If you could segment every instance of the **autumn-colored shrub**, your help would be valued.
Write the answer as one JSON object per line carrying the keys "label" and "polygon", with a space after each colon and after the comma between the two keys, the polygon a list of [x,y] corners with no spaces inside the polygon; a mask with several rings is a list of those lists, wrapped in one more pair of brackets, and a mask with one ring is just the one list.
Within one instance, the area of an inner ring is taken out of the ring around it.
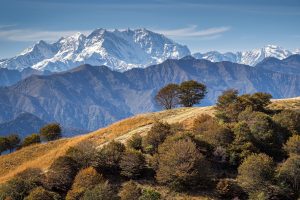
{"label": "autumn-colored shrub", "polygon": [[234,199],[236,198],[241,199],[245,199],[246,195],[242,188],[238,185],[236,181],[231,179],[221,179],[218,183],[216,187],[216,189],[220,198],[225,199]]}
{"label": "autumn-colored shrub", "polygon": [[161,198],[161,194],[155,190],[148,188],[142,190],[142,194],[140,198],[138,199],[141,200],[160,200]]}
{"label": "autumn-colored shrub", "polygon": [[90,141],[85,141],[81,142],[73,147],[71,147],[67,150],[66,155],[70,157],[77,162],[80,168],[86,168],[90,166],[92,166],[93,162],[95,162],[97,153],[96,144]]}
{"label": "autumn-colored shrub", "polygon": [[120,198],[122,199],[120,200],[132,200],[136,199],[138,200],[140,197],[142,193],[140,188],[139,188],[135,182],[131,181],[124,183],[119,194]]}
{"label": "autumn-colored shrub", "polygon": [[106,145],[97,153],[95,161],[93,164],[93,166],[101,171],[105,172],[114,173],[118,173],[120,170],[120,163],[121,157],[122,157],[125,150],[125,145],[119,142],[113,141]]}
{"label": "autumn-colored shrub", "polygon": [[300,134],[300,122],[299,124],[300,118],[300,113],[299,111],[289,110],[284,110],[279,113],[274,115],[273,117],[274,121],[278,123],[283,127],[284,127],[289,130],[292,134]]}
{"label": "autumn-colored shrub", "polygon": [[28,168],[23,171],[19,172],[15,177],[21,178],[21,179],[29,181],[33,183],[34,184],[38,185],[42,185],[42,183],[45,178],[45,176],[42,170],[38,168]]}
{"label": "autumn-colored shrub", "polygon": [[97,172],[93,167],[88,167],[90,168],[83,169],[79,171],[74,180],[72,187],[71,191],[70,189],[67,195],[66,200],[75,200],[81,198],[86,190],[94,188],[96,185],[102,182],[105,182],[105,180],[102,175]]}
{"label": "autumn-colored shrub", "polygon": [[0,199],[3,200],[9,199],[18,200],[23,200],[29,193],[32,189],[36,187],[36,184],[30,181],[31,180],[27,180],[20,178],[17,177],[10,180],[6,183],[0,186]]}
{"label": "autumn-colored shrub", "polygon": [[118,200],[119,198],[114,190],[110,184],[106,181],[107,182],[101,183],[97,185],[92,189],[90,189],[85,192],[83,197],[82,200]]}
{"label": "autumn-colored shrub", "polygon": [[169,124],[160,122],[155,122],[152,127],[150,131],[148,133],[143,139],[143,148],[145,152],[152,154],[156,153],[158,148],[159,144],[163,143],[167,136],[174,134],[171,131],[171,127]]}
{"label": "autumn-colored shrub", "polygon": [[188,137],[177,140],[167,139],[163,144],[159,146],[158,153],[158,168],[156,177],[158,182],[167,185],[171,188],[175,190],[183,190],[192,188],[198,186],[198,187],[204,182],[208,180],[210,174],[209,171],[209,166],[203,155],[199,151],[195,143]]}
{"label": "autumn-colored shrub", "polygon": [[293,136],[289,138],[287,142],[284,146],[284,150],[289,154],[295,154],[300,155],[300,135],[293,135]]}
{"label": "autumn-colored shrub", "polygon": [[127,146],[130,148],[137,150],[142,150],[142,136],[141,138],[140,134],[137,133],[133,135],[127,142]]}
{"label": "autumn-colored shrub", "polygon": [[30,192],[30,194],[23,200],[62,200],[61,196],[58,194],[54,192],[51,192],[46,190],[42,187],[38,187],[34,189]]}
{"label": "autumn-colored shrub", "polygon": [[219,146],[226,146],[232,142],[233,138],[233,133],[226,127],[218,123],[218,121],[214,118],[208,115],[200,115],[194,122],[194,124],[193,129],[198,138],[216,147]]}
{"label": "autumn-colored shrub", "polygon": [[286,184],[295,191],[299,196],[300,194],[300,155],[293,154],[295,155],[292,155],[284,162],[279,166],[278,171],[278,176],[281,181]]}
{"label": "autumn-colored shrub", "polygon": [[129,178],[137,178],[141,176],[146,164],[144,155],[140,152],[136,150],[130,150],[130,149],[126,151],[125,152],[122,157],[120,163],[121,171],[121,175],[125,176]]}
{"label": "autumn-colored shrub", "polygon": [[57,158],[50,167],[47,173],[46,174],[45,185],[49,190],[57,192],[61,194],[62,193],[66,193],[71,187],[78,170],[78,164],[71,158],[67,156],[62,156],[58,158]]}
{"label": "autumn-colored shrub", "polygon": [[274,164],[272,158],[270,157],[265,154],[252,154],[246,158],[238,168],[238,176],[237,178],[238,182],[242,187],[244,189],[248,192],[254,192],[260,189],[261,188],[265,188],[270,185],[273,178],[275,169],[274,168]]}

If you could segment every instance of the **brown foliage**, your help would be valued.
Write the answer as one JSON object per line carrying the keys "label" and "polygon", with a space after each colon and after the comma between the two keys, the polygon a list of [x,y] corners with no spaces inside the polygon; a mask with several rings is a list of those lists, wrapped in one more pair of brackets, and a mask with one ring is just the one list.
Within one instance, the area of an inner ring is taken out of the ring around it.
{"label": "brown foliage", "polygon": [[119,194],[119,195],[121,199],[122,200],[132,200],[139,199],[139,197],[140,197],[142,193],[140,188],[139,188],[135,182],[131,181],[127,182],[123,185]]}
{"label": "brown foliage", "polygon": [[156,153],[158,148],[159,144],[163,143],[163,142],[166,138],[168,136],[174,133],[171,132],[171,127],[169,124],[161,122],[155,122],[152,127],[150,131],[148,133],[143,139],[143,148],[145,152],[152,154]]}
{"label": "brown foliage", "polygon": [[102,148],[98,153],[96,156],[96,159],[94,163],[93,164],[96,168],[102,171],[113,173],[119,172],[120,168],[120,166],[119,166],[121,158],[125,150],[125,145],[119,142],[113,141],[102,147]]}
{"label": "brown foliage", "polygon": [[54,162],[50,167],[46,175],[45,185],[49,190],[58,192],[59,193],[66,193],[70,188],[73,182],[73,180],[77,173],[78,169],[78,164],[71,158],[66,156],[62,156],[57,159]]}
{"label": "brown foliage", "polygon": [[178,104],[179,100],[178,98],[178,94],[179,86],[176,84],[169,84],[159,90],[155,97],[155,99],[156,103],[165,109],[170,109],[175,108]]}
{"label": "brown foliage", "polygon": [[102,182],[105,182],[105,180],[102,175],[97,172],[94,168],[90,167],[89,168],[83,169],[79,171],[75,178],[73,183],[72,188],[68,193],[66,199],[67,200],[76,200],[82,197],[84,193],[86,190],[94,188],[96,185]]}
{"label": "brown foliage", "polygon": [[125,176],[129,178],[137,178],[141,176],[143,171],[145,167],[145,159],[144,155],[140,152],[135,150],[127,150],[123,155],[120,162],[121,171],[121,175]]}
{"label": "brown foliage", "polygon": [[182,190],[193,187],[198,186],[203,181],[208,180],[209,172],[208,168],[208,164],[205,160],[204,156],[198,150],[195,143],[188,137],[173,141],[171,138],[166,141],[159,147],[158,154],[158,168],[156,177],[159,183],[165,184],[176,190]]}

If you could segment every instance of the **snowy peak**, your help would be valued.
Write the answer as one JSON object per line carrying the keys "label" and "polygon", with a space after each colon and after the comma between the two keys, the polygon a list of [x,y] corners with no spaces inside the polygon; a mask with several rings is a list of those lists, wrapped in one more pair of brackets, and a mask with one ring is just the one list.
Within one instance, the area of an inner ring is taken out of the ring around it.
{"label": "snowy peak", "polygon": [[259,49],[255,49],[251,51],[241,52],[241,59],[240,63],[249,65],[254,66],[265,58],[269,57],[273,57],[279,59],[283,59],[293,54],[291,52],[281,47],[274,45],[268,45],[264,47]]}
{"label": "snowy peak", "polygon": [[112,70],[124,71],[136,67],[145,67],[154,64],[160,63],[167,59],[172,58],[177,59],[191,54],[188,48],[173,41],[160,34],[145,29],[125,30],[116,30],[110,31],[102,28],[94,30],[87,37],[81,33],[77,33],[69,36],[60,38],[57,42],[49,44],[44,41],[41,41],[37,43],[32,47],[25,50],[18,56],[0,62],[0,68],[18,69],[19,70],[30,67],[40,70],[59,71],[64,71],[75,67],[82,64],[101,65],[108,65]]}
{"label": "snowy peak", "polygon": [[197,53],[193,54],[193,56],[199,59],[207,59],[213,62],[227,61],[254,66],[266,58],[271,57],[273,57],[281,60],[286,58],[294,54],[300,54],[300,51],[295,50],[297,51],[292,52],[279,46],[273,45],[267,45],[262,48],[252,49],[254,50],[240,52],[232,53],[233,52],[222,53],[215,51],[213,51],[201,54],[202,53]]}

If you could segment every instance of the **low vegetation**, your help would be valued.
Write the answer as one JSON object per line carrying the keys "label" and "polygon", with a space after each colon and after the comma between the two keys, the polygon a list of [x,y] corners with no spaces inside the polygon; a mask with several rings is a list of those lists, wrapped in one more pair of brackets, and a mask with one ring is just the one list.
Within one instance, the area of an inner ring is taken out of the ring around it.
{"label": "low vegetation", "polygon": [[[234,89],[225,92],[219,97],[215,110],[215,116],[210,112],[200,114],[193,118],[186,114],[183,121],[176,119],[176,110],[159,113],[152,120],[150,125],[148,120],[142,125],[140,120],[136,120],[137,125],[135,129],[127,128],[127,132],[120,134],[124,129],[114,127],[105,129],[105,134],[97,132],[80,138],[76,144],[67,149],[64,154],[54,160],[46,171],[34,169],[20,173],[0,186],[0,200],[15,199],[76,199],[91,200],[95,199],[124,200],[134,199],[143,200],[176,199],[200,199],[204,196],[213,199],[296,199],[300,197],[299,188],[300,183],[299,126],[298,128],[300,114],[299,110],[271,109],[271,96],[264,93],[259,93],[240,95]],[[176,120],[165,122],[174,111]],[[161,120],[156,119],[159,114]],[[115,133],[117,137],[111,138]]]}

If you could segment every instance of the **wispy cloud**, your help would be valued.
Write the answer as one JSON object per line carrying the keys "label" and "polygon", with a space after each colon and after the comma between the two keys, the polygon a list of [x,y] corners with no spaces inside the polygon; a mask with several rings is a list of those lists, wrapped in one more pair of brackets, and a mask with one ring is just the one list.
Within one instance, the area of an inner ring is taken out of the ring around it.
{"label": "wispy cloud", "polygon": [[[0,25],[0,39],[5,40],[14,41],[29,42],[43,40],[52,42],[58,40],[59,38],[72,35],[78,32],[88,35],[92,30],[60,30],[56,31],[28,29],[23,29],[17,28],[12,25]],[[196,25],[192,25],[184,28],[172,29],[150,29],[156,32],[160,33],[172,38],[177,39],[177,38],[184,39],[195,38],[205,40],[210,40],[215,39],[221,37],[223,33],[229,31],[230,27],[226,26],[220,27],[214,27],[200,30]]]}
{"label": "wispy cloud", "polygon": [[215,39],[221,36],[221,34],[230,30],[231,28],[227,26],[219,27],[214,27],[206,29],[199,30],[197,25],[192,25],[184,28],[174,29],[157,29],[153,31],[158,32],[167,36],[175,38],[190,38]]}
{"label": "wispy cloud", "polygon": [[57,31],[48,31],[42,30],[22,29],[10,29],[11,27],[4,26],[0,26],[0,39],[14,41],[20,41],[24,42],[35,41],[43,40],[48,41],[54,41],[60,38],[61,37],[68,36],[74,34],[78,32],[85,34],[91,33],[90,32],[90,30],[77,30]]}

